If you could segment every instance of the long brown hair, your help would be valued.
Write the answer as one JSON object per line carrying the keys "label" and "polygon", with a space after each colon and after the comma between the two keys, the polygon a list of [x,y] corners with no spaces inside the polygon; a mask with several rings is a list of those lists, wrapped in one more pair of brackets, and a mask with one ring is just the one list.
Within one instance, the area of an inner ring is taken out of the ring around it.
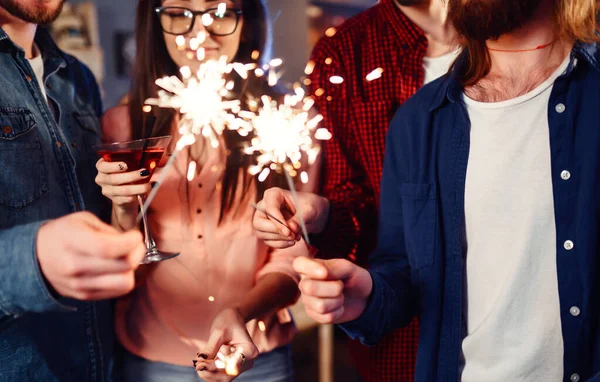
{"label": "long brown hair", "polygon": [[[129,95],[129,111],[133,140],[145,137],[150,130],[154,136],[168,134],[172,131],[178,113],[171,109],[158,109],[154,127],[149,125],[155,120],[142,110],[143,104],[146,99],[157,96],[158,91],[155,80],[164,76],[179,76],[179,69],[170,57],[165,43],[162,29],[154,9],[162,4],[162,0],[140,0],[138,3],[136,21],[136,36],[137,50],[132,85]],[[242,193],[245,194],[254,183],[257,188],[257,198],[261,198],[265,190],[270,187],[283,185],[282,178],[274,174],[264,182],[260,182],[248,173],[248,168],[252,165],[254,158],[243,153],[242,147],[249,139],[240,136],[237,132],[225,130],[223,136],[227,152],[225,170],[221,182],[221,199],[220,222],[236,203],[236,195],[241,178]],[[270,32],[266,7],[262,0],[241,0],[244,20],[241,35],[241,42],[233,61],[244,63],[257,62],[252,58],[254,50],[259,52],[259,65],[267,57],[270,44]],[[239,99],[244,107],[250,96],[266,94],[278,99],[278,94],[261,79],[250,76],[247,80],[242,80],[234,71],[231,78],[235,83],[233,92],[235,99]]]}
{"label": "long brown hair", "polygon": [[[598,33],[600,31],[597,19],[600,1],[596,0],[555,0],[554,11],[554,20],[559,38],[565,38],[571,41],[578,42],[596,42],[600,40]],[[485,41],[477,40],[473,40],[463,37],[461,41],[464,49],[463,56],[454,63],[453,67],[462,86],[467,87],[475,84],[489,73],[491,66],[491,58]]]}

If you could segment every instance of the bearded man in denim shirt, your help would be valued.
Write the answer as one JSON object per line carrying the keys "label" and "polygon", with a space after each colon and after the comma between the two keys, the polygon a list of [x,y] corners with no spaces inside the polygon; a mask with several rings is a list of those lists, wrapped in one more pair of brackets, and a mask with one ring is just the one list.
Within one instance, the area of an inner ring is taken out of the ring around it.
{"label": "bearded man in denim shirt", "polygon": [[100,141],[99,116],[102,110],[98,87],[90,71],[75,59],[61,52],[53,42],[47,30],[36,26],[52,22],[59,14],[64,0],[0,0],[0,363],[0,381],[112,381],[113,350],[112,306],[108,299],[125,294],[134,287],[134,270],[144,254],[141,234],[137,232],[121,233],[106,223],[110,209],[94,181],[96,156],[91,147]]}

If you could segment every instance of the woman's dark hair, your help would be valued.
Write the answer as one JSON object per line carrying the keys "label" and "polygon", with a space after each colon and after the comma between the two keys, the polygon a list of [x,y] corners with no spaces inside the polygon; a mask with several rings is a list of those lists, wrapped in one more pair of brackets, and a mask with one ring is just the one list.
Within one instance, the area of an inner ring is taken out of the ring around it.
{"label": "woman's dark hair", "polygon": [[[171,109],[158,109],[155,114],[155,126],[150,126],[154,120],[142,108],[145,100],[157,96],[158,90],[154,80],[166,76],[179,76],[179,68],[173,61],[168,52],[158,17],[154,9],[161,6],[162,0],[139,0],[136,21],[136,38],[137,50],[132,85],[129,96],[129,112],[133,140],[145,137],[150,128],[153,136],[169,134],[173,128],[177,112]],[[220,222],[235,204],[240,175],[242,179],[241,186],[244,195],[254,183],[257,188],[257,198],[261,198],[265,190],[270,187],[283,185],[281,177],[271,175],[266,182],[259,182],[247,172],[254,161],[252,156],[244,154],[242,147],[248,140],[234,131],[225,130],[223,137],[227,152],[226,165],[221,183],[222,198],[221,203]],[[259,60],[266,58],[270,44],[270,32],[267,19],[267,9],[262,0],[242,0],[243,23],[239,48],[233,61],[244,63],[257,62],[252,57],[254,51],[260,52]],[[279,98],[275,91],[262,79],[251,76],[246,80],[242,80],[234,71],[231,79],[235,82],[233,98],[239,99],[244,107],[250,96],[270,95],[274,98]]]}

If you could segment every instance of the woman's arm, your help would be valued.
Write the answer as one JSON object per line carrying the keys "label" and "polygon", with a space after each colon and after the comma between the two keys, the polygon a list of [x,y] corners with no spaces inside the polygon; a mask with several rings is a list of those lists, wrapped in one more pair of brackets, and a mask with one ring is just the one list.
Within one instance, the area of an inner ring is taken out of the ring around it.
{"label": "woman's arm", "polygon": [[299,295],[299,291],[296,281],[289,276],[283,273],[270,273],[259,279],[255,286],[250,291],[246,296],[245,301],[235,307],[246,323],[254,319],[286,307],[294,303]]}

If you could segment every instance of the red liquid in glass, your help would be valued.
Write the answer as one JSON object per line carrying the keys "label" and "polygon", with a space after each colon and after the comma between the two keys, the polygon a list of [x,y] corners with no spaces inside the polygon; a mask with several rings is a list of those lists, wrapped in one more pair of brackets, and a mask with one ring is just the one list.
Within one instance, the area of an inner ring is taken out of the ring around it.
{"label": "red liquid in glass", "polygon": [[122,162],[126,163],[128,170],[126,171],[133,171],[144,168],[150,171],[150,177],[158,165],[165,151],[165,148],[147,148],[145,152],[143,163],[140,163],[143,152],[141,149],[124,149],[115,151],[105,150],[100,150],[96,153],[108,162]]}

